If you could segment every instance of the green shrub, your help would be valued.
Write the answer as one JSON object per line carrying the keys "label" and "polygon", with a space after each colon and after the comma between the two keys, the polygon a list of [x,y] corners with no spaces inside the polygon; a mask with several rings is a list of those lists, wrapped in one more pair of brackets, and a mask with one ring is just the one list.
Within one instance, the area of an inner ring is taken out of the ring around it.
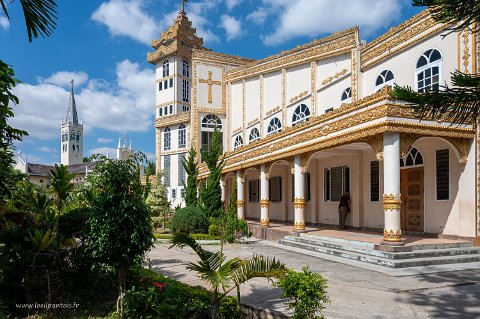
{"label": "green shrub", "polygon": [[249,231],[247,221],[239,219],[236,213],[228,212],[226,216],[225,235],[225,241],[232,243],[238,240],[242,237],[246,236],[250,238],[251,234]]}
{"label": "green shrub", "polygon": [[74,237],[78,238],[83,239],[84,237],[86,226],[86,222],[88,218],[89,210],[88,208],[77,208],[69,211],[59,216],[58,221],[58,230],[60,235],[64,238],[70,238]]}
{"label": "green shrub", "polygon": [[206,234],[208,229],[209,223],[208,219],[201,209],[197,207],[186,207],[182,208],[175,212],[171,221],[171,228],[172,233],[201,233]]}
{"label": "green shrub", "polygon": [[[209,234],[190,234],[190,238],[191,237],[196,240],[218,240],[221,238],[218,236],[213,236]],[[154,235],[156,239],[172,239],[172,234],[156,234]]]}
{"label": "green shrub", "polygon": [[218,236],[216,237],[220,236],[220,228],[215,224],[211,224],[208,229],[208,234],[212,236]]}
{"label": "green shrub", "polygon": [[320,274],[310,271],[308,267],[303,267],[301,273],[293,270],[289,270],[284,277],[275,283],[276,286],[281,288],[283,291],[282,297],[290,299],[286,303],[289,310],[294,310],[294,314],[293,319],[313,319],[324,318],[321,312],[325,308],[324,304],[330,302],[326,292],[327,286],[327,282]]}
{"label": "green shrub", "polygon": [[[200,286],[191,286],[169,278],[140,267],[132,269],[129,273],[127,283],[129,288],[125,298],[125,310],[126,318],[202,318],[208,319],[208,307],[211,299],[210,292]],[[238,310],[236,308],[236,299],[232,297],[225,297],[220,308],[220,318],[239,318]]]}

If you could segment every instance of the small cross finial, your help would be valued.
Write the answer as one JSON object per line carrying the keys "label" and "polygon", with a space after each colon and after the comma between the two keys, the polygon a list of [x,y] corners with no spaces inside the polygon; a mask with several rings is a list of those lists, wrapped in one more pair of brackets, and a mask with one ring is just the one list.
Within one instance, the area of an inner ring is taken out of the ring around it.
{"label": "small cross finial", "polygon": [[73,81],[73,79],[70,81],[71,85],[71,89],[73,90],[74,79]]}
{"label": "small cross finial", "polygon": [[181,11],[181,13],[185,13],[184,8],[185,2],[188,2],[188,0],[182,0],[181,9],[180,13]]}

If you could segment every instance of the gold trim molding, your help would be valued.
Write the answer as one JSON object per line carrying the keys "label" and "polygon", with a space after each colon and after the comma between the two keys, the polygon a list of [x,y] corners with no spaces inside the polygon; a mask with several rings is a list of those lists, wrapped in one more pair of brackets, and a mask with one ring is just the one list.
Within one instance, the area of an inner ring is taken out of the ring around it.
{"label": "gold trim molding", "polygon": [[294,229],[297,230],[305,230],[305,222],[303,221],[295,221],[294,224]]}
{"label": "gold trim molding", "polygon": [[293,204],[294,202],[294,208],[298,209],[302,209],[305,208],[306,204],[306,202],[304,198],[295,198]]}
{"label": "gold trim molding", "polygon": [[384,239],[382,240],[389,242],[400,242],[402,241],[402,237],[401,230],[396,230],[396,231],[384,229]]}
{"label": "gold trim molding", "polygon": [[322,85],[325,86],[330,83],[334,80],[338,79],[342,76],[346,74],[348,70],[346,69],[342,69],[342,70],[338,72],[334,75],[329,77],[322,81]]}
{"label": "gold trim molding", "polygon": [[298,94],[299,95],[293,96],[293,97],[289,99],[290,104],[294,103],[304,97],[308,95],[308,91],[304,91]]}
{"label": "gold trim molding", "polygon": [[261,219],[260,222],[261,226],[269,226],[269,219]]}
{"label": "gold trim molding", "polygon": [[260,207],[263,208],[268,208],[270,204],[270,203],[269,199],[261,199],[260,202]]}
{"label": "gold trim molding", "polygon": [[237,208],[243,208],[245,205],[245,200],[237,200]]}
{"label": "gold trim molding", "polygon": [[384,193],[383,198],[384,211],[395,211],[393,210],[399,211],[401,208],[401,204],[402,202],[400,196],[401,195],[385,194]]}

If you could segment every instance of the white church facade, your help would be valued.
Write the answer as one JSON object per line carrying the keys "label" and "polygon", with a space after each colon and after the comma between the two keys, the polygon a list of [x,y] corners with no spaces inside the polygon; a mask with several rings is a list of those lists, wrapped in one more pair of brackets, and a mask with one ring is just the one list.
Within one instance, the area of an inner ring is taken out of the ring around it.
{"label": "white church facade", "polygon": [[[261,60],[253,60],[205,50],[183,9],[170,28],[153,45],[156,51],[147,55],[148,61],[156,65],[156,145],[157,167],[164,171],[170,198],[175,205],[182,202],[184,172],[180,161],[191,146],[198,150],[207,147],[215,125],[222,130],[226,163],[222,180],[224,198],[228,203],[233,186],[233,180],[237,181],[237,204],[239,217],[257,220],[266,228],[272,220],[292,224],[292,229],[303,231],[306,225],[338,225],[338,201],[344,192],[350,192],[352,203],[347,225],[357,229],[374,229],[383,231],[385,242],[401,242],[402,233],[413,232],[477,239],[480,228],[477,203],[478,179],[477,136],[473,126],[454,126],[441,120],[418,120],[408,105],[390,98],[390,88],[395,84],[409,86],[418,91],[436,89],[445,84],[450,85],[450,74],[455,70],[474,73],[480,70],[478,39],[470,32],[452,33],[443,38],[445,25],[436,23],[427,11],[422,12],[367,44],[361,42],[358,28],[349,29]],[[200,179],[208,175],[207,167],[200,165]]]}

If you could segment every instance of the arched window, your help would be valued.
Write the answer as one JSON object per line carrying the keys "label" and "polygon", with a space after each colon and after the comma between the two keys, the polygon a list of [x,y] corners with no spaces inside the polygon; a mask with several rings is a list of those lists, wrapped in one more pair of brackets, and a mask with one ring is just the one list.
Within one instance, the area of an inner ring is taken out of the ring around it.
{"label": "arched window", "polygon": [[222,123],[219,117],[213,114],[209,114],[202,118],[201,127],[201,148],[209,152],[210,148],[211,141],[213,137],[214,128],[216,127],[220,132],[220,139],[223,145],[223,135],[221,131],[222,129]]}
{"label": "arched window", "polygon": [[207,115],[202,119],[202,128],[215,128],[215,126],[219,129],[223,128],[222,127],[222,124],[220,118],[219,120],[218,116],[211,114]]}
{"label": "arched window", "polygon": [[163,62],[163,77],[165,77],[169,76],[169,60],[167,59],[166,58]]}
{"label": "arched window", "polygon": [[414,147],[410,147],[409,151],[406,157],[400,160],[400,167],[414,166],[423,165],[423,158],[420,152]]}
{"label": "arched window", "polygon": [[178,133],[178,148],[185,148],[186,146],[186,128],[184,124],[182,124],[179,126]]}
{"label": "arched window", "polygon": [[190,90],[189,86],[189,81],[185,79],[182,79],[182,101],[185,102],[189,103]]}
{"label": "arched window", "polygon": [[184,59],[182,61],[183,66],[182,75],[186,77],[189,77],[189,64],[188,60]]}
{"label": "arched window", "polygon": [[250,131],[249,140],[250,143],[259,139],[260,139],[260,133],[258,129],[259,128],[254,128]]}
{"label": "arched window", "polygon": [[241,136],[239,135],[237,135],[235,139],[234,146],[234,150],[242,146],[243,144],[243,140]]}
{"label": "arched window", "polygon": [[415,72],[416,78],[416,88],[418,92],[424,92],[432,90],[437,91],[439,90],[440,76],[440,69],[442,62],[442,55],[438,50],[434,49],[429,49],[421,55],[417,61]]}
{"label": "arched window", "polygon": [[350,103],[351,101],[351,88],[350,87],[346,88],[343,92],[341,97],[341,101],[345,103]]}
{"label": "arched window", "polygon": [[275,134],[273,133],[279,132],[281,131],[281,127],[282,127],[280,120],[276,117],[274,117],[270,122],[268,128],[268,135]]}
{"label": "arched window", "polygon": [[394,81],[394,77],[393,73],[389,70],[384,70],[378,75],[375,84],[375,92],[376,92],[383,88],[384,86],[389,85],[393,87]]}
{"label": "arched window", "polygon": [[305,121],[309,118],[311,114],[309,109],[307,105],[303,104],[300,104],[295,110],[292,119],[292,126]]}
{"label": "arched window", "polygon": [[163,134],[164,146],[164,150],[170,150],[171,148],[171,131],[169,127],[166,127],[164,130]]}

